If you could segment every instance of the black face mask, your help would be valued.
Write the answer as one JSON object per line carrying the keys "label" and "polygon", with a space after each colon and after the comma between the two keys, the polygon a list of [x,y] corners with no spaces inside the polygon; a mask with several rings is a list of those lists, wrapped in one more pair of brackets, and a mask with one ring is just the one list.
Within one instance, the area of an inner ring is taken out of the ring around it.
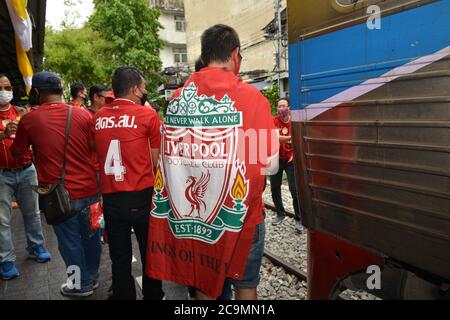
{"label": "black face mask", "polygon": [[140,101],[142,106],[144,106],[147,101],[148,97],[148,93],[145,93],[140,99],[142,100]]}
{"label": "black face mask", "polygon": [[29,97],[29,102],[31,106],[39,105],[40,103],[39,99],[39,95],[36,89],[32,89],[30,92]]}

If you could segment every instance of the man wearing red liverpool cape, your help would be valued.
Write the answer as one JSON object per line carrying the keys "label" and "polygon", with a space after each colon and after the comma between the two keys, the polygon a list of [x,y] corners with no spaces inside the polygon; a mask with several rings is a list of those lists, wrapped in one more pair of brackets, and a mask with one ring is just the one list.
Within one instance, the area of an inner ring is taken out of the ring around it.
{"label": "man wearing red liverpool cape", "polygon": [[206,67],[192,76],[181,89],[176,92],[169,104],[162,132],[161,153],[155,179],[153,202],[150,221],[147,257],[147,275],[154,278],[176,282],[197,288],[197,299],[217,298],[220,294],[226,279],[234,285],[237,299],[255,299],[264,246],[264,210],[262,198],[267,170],[274,172],[272,165],[278,162],[278,139],[267,99],[255,88],[245,83],[237,76],[242,59],[239,38],[234,29],[224,25],[216,25],[206,30],[202,36],[202,61]]}

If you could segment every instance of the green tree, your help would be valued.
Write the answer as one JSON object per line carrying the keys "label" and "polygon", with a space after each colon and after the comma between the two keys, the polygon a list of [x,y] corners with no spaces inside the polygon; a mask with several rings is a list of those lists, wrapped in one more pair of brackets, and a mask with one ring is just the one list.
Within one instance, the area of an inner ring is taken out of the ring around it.
{"label": "green tree", "polygon": [[149,8],[147,0],[94,0],[95,10],[88,23],[97,32],[105,39],[112,42],[114,46],[114,67],[126,65],[133,66],[139,69],[143,72],[148,84],[147,88],[151,97],[155,97],[157,94],[156,88],[162,80],[159,74],[161,70],[162,64],[159,54],[163,46],[163,42],[159,39],[158,32],[162,27],[158,20],[160,13],[157,9]]}
{"label": "green tree", "polygon": [[113,48],[113,44],[106,40],[102,39],[98,33],[87,27],[80,29],[64,29],[60,31],[56,31],[49,28],[46,29],[45,50],[45,56],[42,69],[57,72],[62,78],[66,84],[76,81],[80,81],[88,86],[95,83],[110,83],[111,76],[112,72],[113,56],[112,52]]}
{"label": "green tree", "polygon": [[272,83],[271,87],[267,88],[268,89],[262,91],[262,92],[267,99],[269,100],[271,108],[272,113],[274,116],[277,112],[278,105],[278,101],[280,97],[278,87],[276,82],[272,82]]}

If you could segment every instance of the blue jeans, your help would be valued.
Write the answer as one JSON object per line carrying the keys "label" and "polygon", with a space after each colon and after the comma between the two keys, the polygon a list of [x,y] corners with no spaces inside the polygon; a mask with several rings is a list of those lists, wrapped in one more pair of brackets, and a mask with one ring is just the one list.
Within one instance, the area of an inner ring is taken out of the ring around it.
{"label": "blue jeans", "polygon": [[13,245],[11,229],[11,223],[12,212],[11,205],[14,195],[20,207],[23,216],[24,224],[27,240],[27,252],[32,253],[36,246],[43,245],[44,241],[38,203],[38,195],[31,189],[31,185],[37,185],[37,174],[34,165],[23,170],[16,172],[0,171],[0,263],[7,262],[14,262],[16,258]]}
{"label": "blue jeans", "polygon": [[81,273],[81,289],[83,291],[88,291],[92,289],[94,282],[98,280],[99,276],[99,270],[101,254],[101,249],[100,234],[99,230],[92,231],[90,227],[90,205],[99,201],[99,195],[94,197],[72,201],[72,207],[77,213],[75,216],[63,223],[53,226],[56,235],[58,240],[58,248],[68,270],[68,275],[70,277],[69,266],[78,266]]}

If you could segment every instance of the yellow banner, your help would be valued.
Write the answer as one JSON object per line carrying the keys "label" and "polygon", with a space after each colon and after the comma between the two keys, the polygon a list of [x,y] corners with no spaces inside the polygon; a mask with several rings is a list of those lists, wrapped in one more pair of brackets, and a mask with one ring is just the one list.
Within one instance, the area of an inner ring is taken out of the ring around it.
{"label": "yellow banner", "polygon": [[28,17],[27,9],[27,4],[28,0],[11,0],[11,2],[17,14],[22,20],[26,20]]}
{"label": "yellow banner", "polygon": [[33,69],[26,52],[25,51],[22,47],[19,40],[16,35],[15,39],[16,45],[16,52],[19,69],[23,77],[26,87],[27,94],[28,94],[31,88],[33,72]]}

